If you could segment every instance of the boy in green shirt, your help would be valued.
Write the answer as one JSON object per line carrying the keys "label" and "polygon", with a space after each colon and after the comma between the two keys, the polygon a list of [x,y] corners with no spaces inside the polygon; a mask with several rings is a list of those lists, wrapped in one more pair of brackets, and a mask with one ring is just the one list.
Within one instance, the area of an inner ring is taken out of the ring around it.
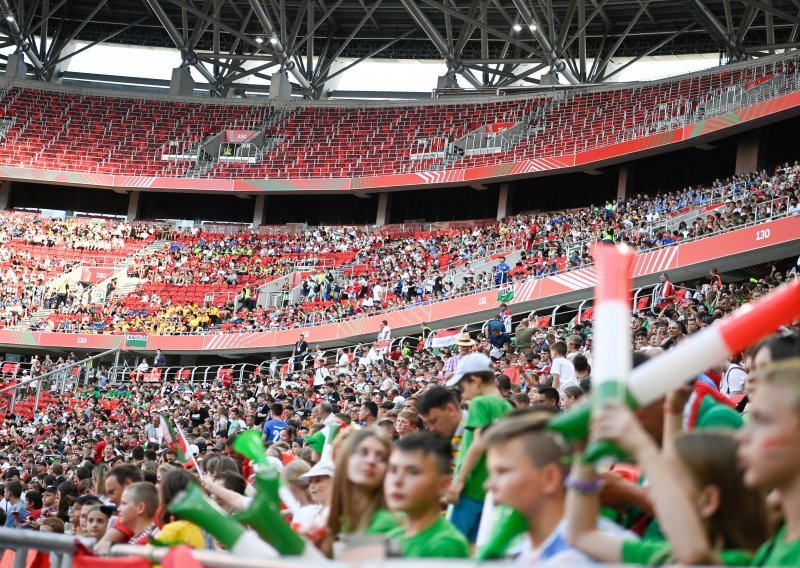
{"label": "boy in green shirt", "polygon": [[463,399],[471,401],[465,422],[465,429],[456,466],[454,478],[444,500],[453,505],[450,518],[454,525],[465,535],[470,542],[475,542],[480,524],[486,492],[484,486],[488,476],[484,444],[481,439],[482,431],[513,410],[511,404],[501,396],[495,382],[495,373],[489,358],[481,353],[473,353],[460,358],[454,373],[446,382],[447,387],[456,387],[461,391]]}
{"label": "boy in green shirt", "polygon": [[384,482],[384,492],[387,504],[392,511],[406,514],[404,526],[393,531],[388,535],[399,540],[403,558],[465,558],[469,556],[469,546],[465,537],[441,515],[440,499],[450,484],[450,459],[451,445],[448,439],[430,432],[415,432],[399,440],[390,458],[388,469]]}
{"label": "boy in green shirt", "polygon": [[754,558],[754,565],[765,566],[800,566],[800,358],[796,357],[771,364],[759,376],[758,388],[751,396],[751,408],[749,419],[738,433],[739,445],[738,455],[740,464],[744,467],[744,483],[750,487],[775,491],[779,497],[785,524],[776,535],[761,547]]}

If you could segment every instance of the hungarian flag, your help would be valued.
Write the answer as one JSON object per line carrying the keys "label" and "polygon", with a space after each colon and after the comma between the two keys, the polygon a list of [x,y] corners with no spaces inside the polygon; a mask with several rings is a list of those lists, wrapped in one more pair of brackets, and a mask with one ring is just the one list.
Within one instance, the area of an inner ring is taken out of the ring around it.
{"label": "hungarian flag", "polygon": [[497,297],[497,301],[501,303],[506,303],[514,298],[514,287],[513,283],[509,283],[505,284],[499,288]]}
{"label": "hungarian flag", "polygon": [[160,427],[163,434],[163,440],[176,454],[178,461],[183,465],[188,464],[197,465],[195,461],[187,440],[182,430],[170,420],[168,416],[162,414],[160,417]]}
{"label": "hungarian flag", "polygon": [[427,338],[425,347],[431,349],[435,349],[452,346],[463,331],[463,326],[462,328],[438,330]]}

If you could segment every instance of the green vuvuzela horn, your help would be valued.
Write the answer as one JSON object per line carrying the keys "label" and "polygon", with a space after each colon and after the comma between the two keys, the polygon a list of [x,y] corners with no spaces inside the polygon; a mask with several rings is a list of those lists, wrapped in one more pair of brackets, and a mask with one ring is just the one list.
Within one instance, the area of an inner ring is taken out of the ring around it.
{"label": "green vuvuzela horn", "polygon": [[192,484],[184,491],[178,494],[168,507],[169,512],[173,513],[203,528],[231,552],[235,556],[250,558],[271,559],[278,558],[278,553],[274,548],[264,541],[254,532],[247,529],[239,523],[232,519],[203,493],[199,486]]}

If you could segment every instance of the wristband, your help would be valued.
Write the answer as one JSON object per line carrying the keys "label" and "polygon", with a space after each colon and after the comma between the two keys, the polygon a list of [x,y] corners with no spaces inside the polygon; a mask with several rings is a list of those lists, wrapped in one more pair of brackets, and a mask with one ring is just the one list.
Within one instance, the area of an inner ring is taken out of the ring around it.
{"label": "wristband", "polygon": [[565,488],[576,491],[576,492],[586,494],[597,494],[602,488],[604,484],[602,479],[598,478],[591,480],[580,480],[570,475],[565,479],[564,484]]}

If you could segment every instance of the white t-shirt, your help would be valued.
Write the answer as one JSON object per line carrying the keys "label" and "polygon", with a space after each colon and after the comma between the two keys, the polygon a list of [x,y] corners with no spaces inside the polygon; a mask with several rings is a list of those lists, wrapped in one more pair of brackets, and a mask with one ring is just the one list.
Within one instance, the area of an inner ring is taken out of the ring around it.
{"label": "white t-shirt", "polygon": [[558,391],[563,394],[563,391],[569,386],[578,386],[578,382],[575,373],[574,367],[571,361],[563,357],[559,357],[552,360],[550,373],[559,376],[559,382]]}
{"label": "white t-shirt", "polygon": [[729,367],[723,375],[720,385],[720,392],[726,396],[730,396],[731,392],[744,392],[745,381],[747,374],[745,370],[741,366],[734,364]]}

